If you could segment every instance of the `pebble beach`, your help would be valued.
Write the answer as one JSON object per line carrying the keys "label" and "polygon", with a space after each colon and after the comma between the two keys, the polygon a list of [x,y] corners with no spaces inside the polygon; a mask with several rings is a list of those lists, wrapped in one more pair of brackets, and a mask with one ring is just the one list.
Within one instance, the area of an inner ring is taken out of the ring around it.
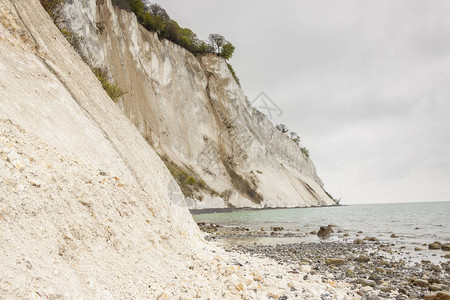
{"label": "pebble beach", "polygon": [[[272,259],[282,265],[289,266],[292,274],[305,274],[302,279],[306,280],[313,276],[323,283],[335,286],[344,286],[349,289],[354,296],[363,299],[450,299],[449,289],[450,283],[450,244],[443,241],[435,241],[411,249],[398,242],[398,238],[395,234],[391,235],[392,242],[381,242],[376,236],[365,236],[362,231],[352,233],[333,224],[326,225],[307,233],[312,237],[317,237],[319,241],[311,242],[292,242],[305,236],[300,229],[277,227],[261,228],[257,230],[239,226],[223,226],[211,223],[199,222],[200,228],[207,234],[206,238],[217,243],[231,253],[238,253],[260,258]],[[327,292],[320,294],[320,299],[335,299],[335,295]],[[294,288],[290,296],[299,299]]]}

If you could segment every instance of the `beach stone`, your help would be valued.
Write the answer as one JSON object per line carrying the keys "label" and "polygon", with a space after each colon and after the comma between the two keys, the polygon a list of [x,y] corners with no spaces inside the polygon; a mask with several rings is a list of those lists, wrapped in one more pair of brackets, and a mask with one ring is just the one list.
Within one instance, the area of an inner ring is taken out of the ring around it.
{"label": "beach stone", "polygon": [[345,261],[343,259],[339,259],[327,258],[325,261],[326,265],[341,265],[345,264]]}
{"label": "beach stone", "polygon": [[253,274],[253,280],[258,282],[262,282],[263,281],[263,277],[259,274]]}
{"label": "beach stone", "polygon": [[415,251],[420,251],[423,249],[419,247],[415,247],[414,250]]}
{"label": "beach stone", "polygon": [[441,291],[448,290],[448,287],[446,285],[442,284],[439,284],[436,283],[429,285],[428,288],[430,291]]}
{"label": "beach stone", "polygon": [[428,248],[432,250],[436,250],[441,249],[441,245],[435,242],[430,244],[429,243]]}
{"label": "beach stone", "polygon": [[333,224],[329,224],[328,227],[339,227],[337,225]]}
{"label": "beach stone", "polygon": [[422,298],[425,300],[435,300],[436,298],[436,294],[429,294],[427,295],[426,295]]}
{"label": "beach stone", "polygon": [[372,241],[379,241],[379,239],[375,237],[371,237],[367,236],[363,239],[365,240]]}
{"label": "beach stone", "polygon": [[314,235],[318,234],[317,233],[317,231],[312,231],[310,232],[309,233],[309,234]]}
{"label": "beach stone", "polygon": [[395,234],[391,234],[391,236],[389,237],[393,238],[397,238],[399,237]]}
{"label": "beach stone", "polygon": [[272,226],[271,229],[273,231],[283,231],[284,229],[285,228],[281,227]]}
{"label": "beach stone", "polygon": [[370,258],[364,255],[363,255],[359,256],[359,257],[355,259],[355,261],[360,262],[369,262],[370,260]]}
{"label": "beach stone", "polygon": [[423,287],[427,287],[429,283],[428,282],[427,280],[420,279],[416,279],[413,281],[413,285]]}
{"label": "beach stone", "polygon": [[445,251],[450,251],[450,243],[445,243],[441,245],[441,249]]}
{"label": "beach stone", "polygon": [[359,279],[357,282],[363,286],[375,287],[376,286],[376,282],[372,280],[368,279]]}
{"label": "beach stone", "polygon": [[331,227],[325,226],[321,226],[317,234],[318,237],[323,239],[328,238],[329,238],[330,234],[334,232]]}
{"label": "beach stone", "polygon": [[377,273],[382,273],[382,274],[386,273],[386,270],[380,267],[376,267],[375,270]]}
{"label": "beach stone", "polygon": [[440,292],[439,291],[436,295],[436,298],[434,299],[439,300],[450,300],[450,295],[446,293]]}
{"label": "beach stone", "polygon": [[310,273],[312,270],[311,266],[307,265],[301,265],[300,267],[300,271],[304,273]]}
{"label": "beach stone", "polygon": [[445,257],[443,258],[450,259],[450,254],[447,254],[443,256]]}
{"label": "beach stone", "polygon": [[352,242],[355,244],[364,244],[364,241],[360,239],[356,239]]}
{"label": "beach stone", "polygon": [[395,289],[391,286],[384,286],[379,289],[383,292],[387,292],[388,293],[392,291],[393,290]]}
{"label": "beach stone", "polygon": [[353,278],[357,276],[355,272],[351,269],[347,269],[346,272],[346,277]]}

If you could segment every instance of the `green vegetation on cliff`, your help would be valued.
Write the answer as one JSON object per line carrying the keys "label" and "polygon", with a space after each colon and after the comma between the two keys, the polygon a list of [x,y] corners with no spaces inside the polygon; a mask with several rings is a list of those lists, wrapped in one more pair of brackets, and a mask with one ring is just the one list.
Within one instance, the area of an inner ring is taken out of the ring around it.
{"label": "green vegetation on cliff", "polygon": [[77,34],[73,32],[65,26],[64,22],[63,13],[63,7],[67,0],[40,0],[41,4],[46,11],[49,15],[62,34],[71,45],[75,49],[86,64],[90,67],[92,71],[100,82],[102,86],[107,93],[114,102],[117,102],[121,96],[123,96],[126,92],[121,89],[118,84],[109,78],[108,74],[108,70],[104,67],[97,67],[92,65],[90,61],[86,58],[82,52],[81,47],[82,38]]}
{"label": "green vegetation on cliff", "polygon": [[292,141],[298,145],[296,146],[299,146],[302,153],[305,158],[309,158],[310,157],[310,153],[308,149],[305,147],[300,147],[300,138],[296,132],[293,132],[288,129],[286,125],[282,124],[278,124],[277,126],[276,124],[276,128],[284,134],[290,137]]}
{"label": "green vegetation on cliff", "polygon": [[[121,7],[129,7],[135,14],[140,24],[144,26],[148,30],[157,33],[160,38],[167,39],[195,54],[214,53],[227,59],[231,58],[235,48],[229,41],[226,41],[224,37],[218,34],[210,34],[210,44],[198,38],[196,34],[191,29],[182,27],[178,24],[175,20],[171,19],[167,11],[158,4],[154,3],[144,2],[141,0],[128,0],[128,5],[124,2],[127,0],[113,1]],[[211,42],[213,41],[212,37],[220,37],[221,45]]]}

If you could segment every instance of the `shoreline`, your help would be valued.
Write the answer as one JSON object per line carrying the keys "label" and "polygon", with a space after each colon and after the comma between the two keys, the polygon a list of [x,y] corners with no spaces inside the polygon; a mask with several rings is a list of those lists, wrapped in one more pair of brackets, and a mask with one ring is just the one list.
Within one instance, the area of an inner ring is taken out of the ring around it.
{"label": "shoreline", "polygon": [[243,211],[252,211],[275,210],[279,210],[298,209],[317,208],[340,207],[345,207],[349,205],[335,204],[335,205],[319,206],[313,206],[285,207],[273,207],[255,208],[251,207],[233,208],[216,208],[194,209],[189,209],[190,213],[193,215],[209,214],[218,213],[227,213]]}
{"label": "shoreline", "polygon": [[[311,276],[319,276],[324,284],[349,286],[350,290],[363,299],[394,299],[398,300],[415,299],[450,299],[449,289],[450,285],[450,253],[444,250],[435,250],[434,255],[440,255],[445,260],[440,263],[432,262],[424,258],[421,262],[411,258],[418,250],[411,252],[403,246],[388,242],[380,242],[377,237],[361,237],[352,241],[347,239],[333,240],[327,238],[312,242],[291,242],[302,236],[300,232],[293,230],[286,230],[281,227],[272,227],[262,230],[253,230],[243,227],[232,227],[200,222],[199,226],[202,231],[206,233],[206,239],[215,242],[229,253],[238,253],[253,256],[259,258],[272,259],[282,265],[290,265],[293,273],[306,273],[305,279]],[[333,299],[333,294],[323,294],[320,299]],[[313,236],[312,232],[308,235]]]}

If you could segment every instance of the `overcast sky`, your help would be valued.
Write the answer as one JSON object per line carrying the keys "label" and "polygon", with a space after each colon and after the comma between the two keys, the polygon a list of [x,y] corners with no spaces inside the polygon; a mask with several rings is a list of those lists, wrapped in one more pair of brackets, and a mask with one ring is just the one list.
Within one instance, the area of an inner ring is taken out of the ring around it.
{"label": "overcast sky", "polygon": [[180,25],[192,29],[202,38],[213,32],[221,33],[237,47],[231,62],[250,101],[263,91],[284,111],[283,116],[273,119],[274,123],[283,123],[301,136],[303,145],[307,147],[327,190],[335,197],[342,197],[343,204],[358,203],[425,201],[450,201],[450,1],[430,0],[322,1],[318,0],[302,1],[283,0],[277,1],[160,0],[159,2]]}

